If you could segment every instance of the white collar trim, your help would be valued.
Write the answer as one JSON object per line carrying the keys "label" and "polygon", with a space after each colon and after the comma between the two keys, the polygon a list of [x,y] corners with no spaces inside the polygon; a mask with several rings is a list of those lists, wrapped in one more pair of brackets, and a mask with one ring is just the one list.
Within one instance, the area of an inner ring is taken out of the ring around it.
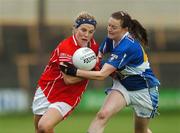
{"label": "white collar trim", "polygon": [[113,39],[113,48],[114,48],[118,45],[119,45],[122,40],[128,35],[129,35],[129,32],[126,32],[120,40],[119,42],[115,44],[115,41]]}
{"label": "white collar trim", "polygon": [[73,40],[76,46],[78,46],[77,43],[76,38],[75,40],[75,35],[73,35]]}

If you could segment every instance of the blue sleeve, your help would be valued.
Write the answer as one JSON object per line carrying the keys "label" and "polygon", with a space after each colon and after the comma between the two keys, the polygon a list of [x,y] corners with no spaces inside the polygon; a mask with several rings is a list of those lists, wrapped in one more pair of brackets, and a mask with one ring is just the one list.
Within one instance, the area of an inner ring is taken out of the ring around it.
{"label": "blue sleeve", "polygon": [[132,53],[132,49],[128,47],[125,45],[124,46],[122,45],[120,46],[115,48],[111,53],[111,54],[106,63],[107,63],[113,66],[118,69],[120,69],[124,68],[125,65],[129,64],[130,61],[133,60],[134,56]]}
{"label": "blue sleeve", "polygon": [[107,37],[106,37],[102,43],[101,44],[99,48],[99,51],[104,54],[111,52],[113,48],[113,41]]}

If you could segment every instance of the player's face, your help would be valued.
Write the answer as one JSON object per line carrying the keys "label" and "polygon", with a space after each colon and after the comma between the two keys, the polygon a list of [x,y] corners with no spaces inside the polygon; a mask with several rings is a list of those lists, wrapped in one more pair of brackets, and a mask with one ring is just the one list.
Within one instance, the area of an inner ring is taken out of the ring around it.
{"label": "player's face", "polygon": [[87,45],[89,41],[90,41],[93,36],[95,31],[95,27],[93,25],[89,24],[81,24],[75,31],[75,35],[79,45],[82,47],[88,46]]}
{"label": "player's face", "polygon": [[108,37],[112,39],[116,42],[120,41],[121,39],[125,33],[125,28],[122,28],[120,24],[121,22],[121,20],[113,19],[115,18],[110,17],[108,23],[108,28],[107,26],[108,33]]}

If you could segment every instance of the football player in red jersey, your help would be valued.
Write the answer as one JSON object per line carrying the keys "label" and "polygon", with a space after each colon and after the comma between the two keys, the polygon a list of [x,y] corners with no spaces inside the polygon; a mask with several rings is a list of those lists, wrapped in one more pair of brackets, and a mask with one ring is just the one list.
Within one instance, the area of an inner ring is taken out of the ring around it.
{"label": "football player in red jersey", "polygon": [[60,69],[59,65],[63,62],[67,62],[72,64],[72,55],[78,48],[83,47],[88,47],[92,49],[97,55],[98,51],[98,45],[95,41],[93,37],[96,27],[96,22],[95,17],[90,14],[86,12],[81,12],[77,17],[74,24],[73,28],[73,35],[67,38],[61,42],[59,44],[53,52],[47,65],[38,82],[38,86],[35,94],[32,107],[34,115],[34,119],[35,131],[37,133],[54,133],[54,127],[70,114],[74,109],[80,101],[81,97],[85,90],[89,80],[81,78],[70,76],[63,73]]}

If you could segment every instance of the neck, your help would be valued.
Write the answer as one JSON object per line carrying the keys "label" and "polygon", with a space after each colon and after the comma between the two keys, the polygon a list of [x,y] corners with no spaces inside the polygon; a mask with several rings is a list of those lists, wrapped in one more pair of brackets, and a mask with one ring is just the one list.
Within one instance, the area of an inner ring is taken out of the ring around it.
{"label": "neck", "polygon": [[116,43],[114,44],[117,45],[119,41],[120,41],[122,37],[113,41]]}
{"label": "neck", "polygon": [[117,39],[114,39],[115,44],[116,44],[121,40],[124,35],[125,34],[121,34]]}
{"label": "neck", "polygon": [[88,43],[86,44],[82,44],[79,46],[84,47],[88,47]]}
{"label": "neck", "polygon": [[126,32],[123,32],[119,37],[119,38],[114,40],[116,46],[118,43],[119,42],[128,34],[127,30]]}

